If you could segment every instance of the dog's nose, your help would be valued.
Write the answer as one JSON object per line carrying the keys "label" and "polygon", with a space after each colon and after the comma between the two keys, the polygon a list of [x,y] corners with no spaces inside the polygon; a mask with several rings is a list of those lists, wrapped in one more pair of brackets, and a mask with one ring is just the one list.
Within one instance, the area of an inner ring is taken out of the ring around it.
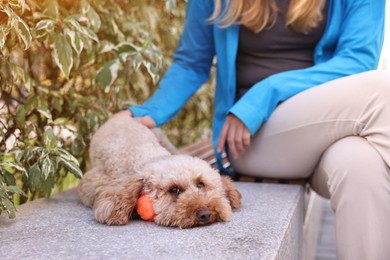
{"label": "dog's nose", "polygon": [[203,223],[207,223],[209,221],[211,214],[211,212],[207,209],[201,209],[197,211],[196,215],[198,220]]}

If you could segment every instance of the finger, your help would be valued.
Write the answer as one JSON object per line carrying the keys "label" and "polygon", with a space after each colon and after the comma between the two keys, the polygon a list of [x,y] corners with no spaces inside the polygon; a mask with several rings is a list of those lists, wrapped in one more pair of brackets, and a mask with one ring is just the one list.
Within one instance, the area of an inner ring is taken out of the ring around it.
{"label": "finger", "polygon": [[243,135],[243,145],[244,143],[245,150],[250,146],[251,140],[251,135],[248,129],[246,128],[244,128]]}
{"label": "finger", "polygon": [[149,128],[154,128],[156,126],[156,122],[150,117],[149,116],[145,116],[143,117],[139,117],[135,118],[136,121]]}
{"label": "finger", "polygon": [[223,151],[225,143],[226,143],[226,140],[228,128],[228,123],[227,125],[226,121],[222,128],[219,138],[217,146],[217,152],[219,152],[219,153]]}
{"label": "finger", "polygon": [[144,118],[144,122],[145,124],[148,128],[152,128],[156,127],[156,122],[149,116],[144,116],[146,117],[142,117]]}
{"label": "finger", "polygon": [[242,126],[238,125],[236,128],[235,140],[237,151],[240,154],[242,154],[245,150],[243,136],[243,132],[244,130]]}
{"label": "finger", "polygon": [[236,127],[233,125],[231,125],[228,130],[227,140],[229,148],[229,151],[235,160],[236,158],[237,160],[238,154],[236,143]]}
{"label": "finger", "polygon": [[112,115],[112,117],[125,116],[133,117],[132,116],[132,112],[128,109],[124,109],[126,110],[122,110]]}

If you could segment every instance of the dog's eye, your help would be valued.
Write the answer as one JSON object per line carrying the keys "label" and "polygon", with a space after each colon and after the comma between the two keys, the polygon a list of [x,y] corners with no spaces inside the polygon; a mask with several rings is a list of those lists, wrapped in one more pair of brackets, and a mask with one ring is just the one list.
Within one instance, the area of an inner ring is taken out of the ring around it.
{"label": "dog's eye", "polygon": [[175,195],[179,195],[181,192],[181,191],[178,187],[174,187],[170,190],[170,194],[171,193]]}
{"label": "dog's eye", "polygon": [[199,182],[197,185],[197,188],[201,189],[205,187],[204,183],[203,182]]}

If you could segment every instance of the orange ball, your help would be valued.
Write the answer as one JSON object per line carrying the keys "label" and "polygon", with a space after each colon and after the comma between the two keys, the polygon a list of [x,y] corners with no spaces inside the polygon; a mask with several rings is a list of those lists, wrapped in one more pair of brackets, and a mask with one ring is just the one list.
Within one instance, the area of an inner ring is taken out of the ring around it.
{"label": "orange ball", "polygon": [[153,202],[148,196],[147,194],[142,194],[138,199],[136,205],[136,210],[137,212],[143,220],[148,221],[154,221],[154,218],[156,215],[154,211]]}

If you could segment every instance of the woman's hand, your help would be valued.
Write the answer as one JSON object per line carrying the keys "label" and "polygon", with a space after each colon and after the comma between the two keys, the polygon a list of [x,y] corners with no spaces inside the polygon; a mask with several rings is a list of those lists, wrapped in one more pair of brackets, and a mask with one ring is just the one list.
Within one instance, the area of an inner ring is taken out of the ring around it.
{"label": "woman's hand", "polygon": [[[156,126],[156,122],[150,117],[149,116],[146,116],[142,117],[138,117],[134,118],[136,121],[149,128],[153,128]],[[118,112],[111,117],[117,117],[126,116],[133,117],[132,112],[128,109],[126,109]]]}
{"label": "woman's hand", "polygon": [[231,154],[235,160],[240,154],[244,153],[247,148],[248,148],[250,144],[250,140],[251,136],[249,131],[245,124],[238,118],[234,114],[229,114],[226,119],[221,131],[217,147],[217,152],[222,152],[227,141],[230,154]]}

